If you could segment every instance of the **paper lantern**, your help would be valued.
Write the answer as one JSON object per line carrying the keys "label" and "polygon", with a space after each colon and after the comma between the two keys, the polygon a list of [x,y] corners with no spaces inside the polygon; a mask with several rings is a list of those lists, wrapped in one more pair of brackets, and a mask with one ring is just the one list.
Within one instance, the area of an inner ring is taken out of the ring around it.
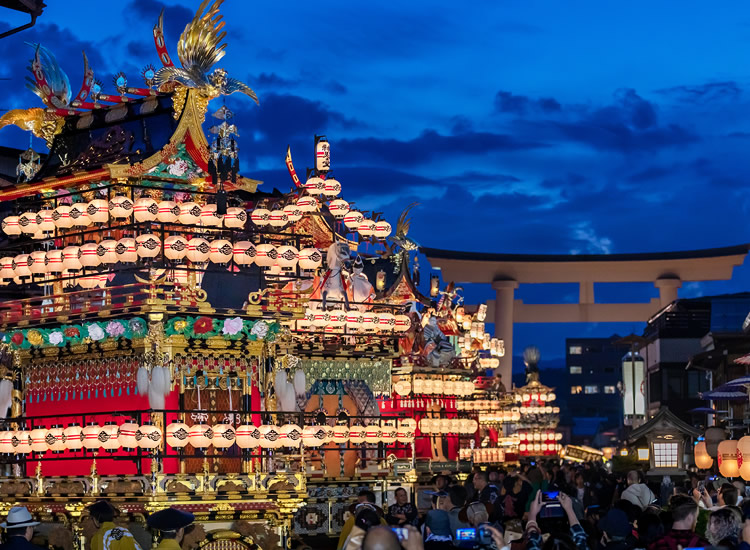
{"label": "paper lantern", "polygon": [[126,195],[119,194],[112,199],[109,203],[109,213],[112,218],[119,219],[123,219],[129,217],[133,212],[133,202]]}
{"label": "paper lantern", "polygon": [[356,231],[359,227],[364,221],[364,217],[362,213],[354,210],[350,210],[343,218],[343,222],[346,227],[351,230]]}
{"label": "paper lantern", "polygon": [[88,203],[84,202],[79,202],[71,205],[70,212],[70,217],[73,228],[82,229],[89,226],[92,222],[88,214]]}
{"label": "paper lantern", "polygon": [[214,448],[225,449],[230,447],[235,443],[236,435],[234,428],[228,424],[220,424],[214,425],[213,430],[214,435],[212,441]]}
{"label": "paper lantern", "polygon": [[128,263],[135,263],[138,259],[138,255],[136,251],[136,239],[129,237],[126,237],[119,239],[115,248],[116,257],[119,262]]}
{"label": "paper lantern", "polygon": [[349,442],[352,444],[357,445],[365,443],[366,435],[367,431],[364,425],[358,424],[354,424],[349,429]]}
{"label": "paper lantern", "polygon": [[158,447],[161,443],[163,435],[160,428],[150,423],[147,423],[140,426],[136,436],[138,442],[138,446],[143,449],[153,449]]}
{"label": "paper lantern", "polygon": [[77,424],[72,424],[63,430],[64,439],[66,448],[71,451],[80,450],[83,446],[84,437],[81,426]]}
{"label": "paper lantern", "polygon": [[244,228],[248,217],[244,208],[238,207],[229,207],[225,216],[224,217],[224,225],[228,228],[237,228],[239,229]]}
{"label": "paper lantern", "polygon": [[36,251],[29,254],[29,259],[31,264],[29,268],[32,275],[42,275],[47,273],[46,256],[46,251]]}
{"label": "paper lantern", "polygon": [[381,441],[385,444],[392,444],[396,442],[398,436],[398,432],[396,420],[390,419],[388,420],[381,420],[380,424],[381,434]]}
{"label": "paper lantern", "polygon": [[299,448],[302,442],[302,428],[295,424],[285,424],[280,429],[280,437],[282,446],[290,448]]}
{"label": "paper lantern", "polygon": [[292,204],[289,204],[284,207],[283,210],[287,217],[288,222],[293,223],[300,220],[303,216],[303,212],[297,207],[296,203]]}
{"label": "paper lantern", "polygon": [[189,443],[195,448],[201,449],[209,447],[212,443],[213,437],[213,430],[208,424],[195,424],[190,427],[188,439]]}
{"label": "paper lantern", "polygon": [[724,440],[718,444],[718,457],[717,455],[719,472],[725,477],[737,477],[739,474],[739,470],[737,456],[737,440]]}
{"label": "paper lantern", "polygon": [[322,426],[317,426],[307,425],[302,431],[302,442],[307,447],[319,447],[324,444],[326,437],[326,428]]}
{"label": "paper lantern", "polygon": [[92,223],[101,224],[105,223],[109,221],[109,204],[107,200],[101,199],[94,199],[88,203],[87,212],[89,218]]}
{"label": "paper lantern", "polygon": [[331,214],[337,219],[343,219],[349,213],[350,207],[348,202],[342,199],[337,199],[330,202],[328,208]]}
{"label": "paper lantern", "polygon": [[168,425],[166,432],[166,442],[170,447],[178,449],[184,448],[188,444],[190,428],[185,424],[179,421],[174,421]]}
{"label": "paper lantern", "polygon": [[254,263],[256,255],[256,250],[254,245],[249,241],[239,241],[234,243],[233,248],[233,258],[235,263],[239,265],[250,265]]}
{"label": "paper lantern", "polygon": [[386,238],[391,234],[392,230],[391,224],[386,221],[379,221],[375,223],[373,235],[378,238]]}
{"label": "paper lantern", "polygon": [[188,242],[187,253],[186,255],[189,260],[194,263],[203,263],[208,261],[210,253],[210,245],[207,240],[199,237],[193,237]]}
{"label": "paper lantern", "polygon": [[263,227],[269,225],[270,221],[270,210],[263,208],[256,208],[251,212],[250,217],[252,222],[259,227]]}
{"label": "paper lantern", "polygon": [[329,321],[328,326],[335,329],[340,329],[346,325],[347,315],[346,311],[340,310],[334,310],[329,312]]}
{"label": "paper lantern", "polygon": [[[705,441],[699,441],[694,448],[694,459],[696,467],[700,469],[708,469],[712,467],[713,463],[713,459],[708,454]],[[743,452],[743,466],[750,465],[750,460],[745,461]],[[742,466],[739,466],[741,476],[742,474]],[[739,448],[738,450],[738,465],[739,463]],[[741,441],[746,438],[742,438]]]}
{"label": "paper lantern", "polygon": [[276,262],[278,255],[277,249],[273,245],[266,243],[256,245],[256,255],[255,262],[258,266],[265,267],[272,267]]}
{"label": "paper lantern", "polygon": [[324,188],[322,191],[322,195],[329,197],[334,197],[340,194],[341,190],[341,185],[335,178],[329,178],[325,180]]}
{"label": "paper lantern", "polygon": [[[738,441],[737,448],[737,459],[739,475],[745,480],[750,480],[750,436],[744,436]],[[697,464],[697,458],[696,460],[696,466]]]}
{"label": "paper lantern", "polygon": [[317,248],[306,248],[299,251],[298,256],[298,263],[301,269],[306,270],[313,270],[318,268],[322,263],[322,255]]}
{"label": "paper lantern", "polygon": [[21,229],[19,223],[19,216],[6,216],[2,221],[2,229],[7,235],[12,236],[21,234]]}
{"label": "paper lantern", "polygon": [[132,450],[138,447],[138,437],[140,425],[131,421],[127,421],[119,426],[118,431],[118,441],[122,448],[129,450]]}
{"label": "paper lantern", "polygon": [[346,312],[346,327],[351,331],[355,332],[359,331],[362,325],[363,319],[363,314],[358,310],[351,310]]}
{"label": "paper lantern", "polygon": [[38,230],[48,235],[54,232],[56,227],[53,217],[53,210],[48,208],[44,208],[38,212],[36,218]]}
{"label": "paper lantern", "polygon": [[212,227],[221,227],[223,222],[223,215],[218,214],[217,208],[217,204],[205,204],[201,209],[200,219],[203,226]]}
{"label": "paper lantern", "polygon": [[36,217],[36,212],[29,211],[24,213],[19,216],[19,223],[20,229],[23,234],[33,234],[38,231],[38,227]]}
{"label": "paper lantern", "polygon": [[180,204],[180,212],[177,220],[182,224],[189,225],[196,225],[200,223],[201,210],[201,206],[194,202],[186,202]]}
{"label": "paper lantern", "polygon": [[376,224],[373,220],[364,219],[357,228],[357,231],[361,236],[366,237],[372,236],[374,233]]}
{"label": "paper lantern", "polygon": [[110,239],[106,239],[99,242],[97,249],[97,254],[102,265],[111,265],[117,263],[118,259],[116,250],[118,243],[116,240]]}
{"label": "paper lantern", "polygon": [[105,422],[100,434],[101,447],[106,450],[111,451],[119,449],[121,445],[119,441],[119,426],[114,422]]}
{"label": "paper lantern", "polygon": [[91,268],[99,266],[101,262],[101,260],[98,254],[98,246],[96,243],[89,241],[80,246],[80,263],[82,267]]}
{"label": "paper lantern", "polygon": [[174,261],[181,260],[187,255],[188,243],[186,239],[179,235],[173,235],[164,239],[164,256],[168,259]]}
{"label": "paper lantern", "polygon": [[21,254],[14,257],[14,276],[22,279],[26,279],[31,277],[31,273],[30,269],[32,262],[30,255],[26,254]]}
{"label": "paper lantern", "polygon": [[4,257],[0,259],[0,280],[2,280],[3,284],[7,284],[15,278],[15,268],[14,257]]}
{"label": "paper lantern", "polygon": [[366,426],[365,437],[365,443],[371,444],[375,444],[380,443],[382,439],[383,431],[379,425],[375,423],[373,423]]}
{"label": "paper lantern", "polygon": [[99,439],[99,435],[101,428],[97,423],[90,423],[82,429],[83,445],[84,448],[90,450],[96,450],[100,448],[101,442]]}
{"label": "paper lantern", "polygon": [[161,240],[157,235],[147,233],[136,236],[135,241],[136,254],[141,258],[153,258],[157,256],[161,249]]}
{"label": "paper lantern", "polygon": [[401,443],[410,443],[414,441],[416,429],[417,429],[417,422],[412,418],[407,418],[399,421],[398,424],[397,437],[397,441]]}
{"label": "paper lantern", "polygon": [[135,201],[133,209],[134,219],[138,222],[146,222],[155,221],[159,212],[159,209],[157,201],[150,197],[141,197]]}
{"label": "paper lantern", "polygon": [[27,454],[31,452],[32,448],[32,442],[30,432],[25,430],[17,430],[13,432],[12,439],[13,452],[16,454]]}
{"label": "paper lantern", "polygon": [[47,428],[36,428],[29,431],[29,436],[31,443],[31,451],[38,453],[43,453],[48,451],[48,445],[46,440],[47,432]]}
{"label": "paper lantern", "polygon": [[231,242],[223,239],[218,239],[211,242],[210,245],[209,259],[212,263],[221,264],[225,264],[231,261],[233,256],[233,246]]}
{"label": "paper lantern", "polygon": [[422,433],[427,434],[431,434],[436,432],[439,428],[439,423],[434,419],[427,417],[423,417],[419,422],[419,428]]}
{"label": "paper lantern", "polygon": [[156,219],[163,223],[174,223],[178,221],[180,213],[180,207],[176,202],[169,200],[163,200],[158,203],[157,208],[157,214]]}
{"label": "paper lantern", "polygon": [[378,314],[378,329],[382,332],[388,333],[393,331],[395,326],[395,315],[389,312],[382,312]]}
{"label": "paper lantern", "polygon": [[[54,425],[48,430],[46,438],[49,450],[56,453],[62,452],[66,449],[64,431],[63,427],[59,425]],[[0,436],[0,440],[2,440],[2,436]]]}
{"label": "paper lantern", "polygon": [[318,201],[314,197],[306,196],[298,199],[296,203],[296,206],[300,212],[305,213],[316,211],[318,207]]}
{"label": "paper lantern", "polygon": [[245,449],[258,447],[260,444],[260,433],[257,427],[252,424],[243,424],[236,429],[236,440],[238,447]]}
{"label": "paper lantern", "polygon": [[344,424],[338,424],[333,427],[332,431],[333,435],[333,443],[337,444],[346,445],[349,440],[349,435],[350,431],[348,425]]}
{"label": "paper lantern", "polygon": [[279,266],[285,269],[293,269],[297,265],[299,252],[297,248],[293,246],[284,245],[277,248],[277,262]]}
{"label": "paper lantern", "polygon": [[726,433],[724,429],[717,427],[711,427],[706,430],[704,437],[706,444],[706,449],[710,457],[716,458],[718,451],[718,444],[725,439]]}
{"label": "paper lantern", "polygon": [[265,424],[258,427],[260,438],[260,445],[262,448],[275,449],[280,448],[282,444],[280,436],[279,426]]}
{"label": "paper lantern", "polygon": [[304,185],[306,191],[311,195],[320,195],[324,194],[325,188],[325,180],[316,176],[312,176],[314,177],[309,178]]}
{"label": "paper lantern", "polygon": [[273,227],[279,228],[286,226],[289,222],[287,214],[282,210],[275,210],[270,212],[269,219],[269,224]]}
{"label": "paper lantern", "polygon": [[71,206],[62,204],[54,208],[52,214],[53,220],[55,224],[58,229],[67,229],[72,227],[73,223],[71,216]]}

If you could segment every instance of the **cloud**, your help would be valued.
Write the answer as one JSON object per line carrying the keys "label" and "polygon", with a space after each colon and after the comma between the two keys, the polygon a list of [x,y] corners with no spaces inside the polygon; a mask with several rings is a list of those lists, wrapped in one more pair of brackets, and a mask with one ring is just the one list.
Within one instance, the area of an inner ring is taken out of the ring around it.
{"label": "cloud", "polygon": [[656,92],[682,102],[689,103],[702,104],[721,101],[735,101],[741,96],[742,90],[736,81],[724,81],[722,82],[713,82],[695,86],[683,85],[657,90]]}
{"label": "cloud", "polygon": [[599,236],[592,226],[590,222],[586,221],[575,225],[572,230],[572,236],[574,241],[578,242],[583,246],[571,248],[569,253],[574,255],[583,254],[610,254],[612,251],[612,240],[607,237]]}
{"label": "cloud", "polygon": [[553,113],[561,110],[561,104],[553,98],[548,98],[532,99],[526,96],[514,94],[510,92],[501,90],[496,93],[494,104],[496,112],[503,113],[510,113],[520,115],[527,113],[530,110],[537,110],[546,113]]}
{"label": "cloud", "polygon": [[[163,24],[165,37],[165,41],[172,56],[177,59],[176,43],[179,37],[188,23],[193,19],[195,12],[183,6],[167,5],[160,1],[151,0],[147,1],[139,0],[130,0],[123,9],[129,22],[140,27],[150,28],[157,24],[160,13],[164,10]],[[144,33],[144,37],[149,36]]]}
{"label": "cloud", "polygon": [[673,173],[675,169],[661,166],[649,166],[628,177],[628,181],[636,183],[655,180],[663,178]]}

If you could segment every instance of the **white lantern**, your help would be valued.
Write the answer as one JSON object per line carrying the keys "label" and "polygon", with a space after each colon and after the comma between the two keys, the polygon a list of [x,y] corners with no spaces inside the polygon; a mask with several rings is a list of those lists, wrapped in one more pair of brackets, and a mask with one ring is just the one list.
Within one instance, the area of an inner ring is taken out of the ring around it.
{"label": "white lantern", "polygon": [[344,445],[348,443],[350,431],[348,425],[344,424],[338,424],[333,427],[333,443],[338,444]]}
{"label": "white lantern", "polygon": [[48,208],[44,208],[38,212],[36,218],[38,229],[39,230],[48,235],[54,232],[56,226],[53,217],[53,210]]}
{"label": "white lantern", "polygon": [[315,150],[315,164],[317,172],[327,172],[330,168],[330,143],[322,136],[318,139],[316,139]]}
{"label": "white lantern", "polygon": [[277,249],[273,245],[266,243],[256,245],[256,255],[255,262],[258,266],[265,267],[272,267],[276,262],[278,255]]}
{"label": "white lantern", "polygon": [[737,440],[724,440],[718,444],[718,468],[721,475],[725,477],[735,477],[739,476],[739,469],[737,455]]}
{"label": "white lantern", "polygon": [[332,215],[337,219],[343,219],[349,212],[350,208],[348,202],[342,199],[337,199],[330,202],[328,208]]}
{"label": "white lantern", "polygon": [[411,325],[411,318],[407,315],[403,314],[399,314],[394,316],[394,331],[400,333],[406,332],[410,329]]}
{"label": "white lantern", "polygon": [[67,205],[58,205],[52,212],[53,221],[58,229],[67,229],[72,227],[73,221],[71,217],[71,206]]}
{"label": "white lantern", "polygon": [[391,224],[386,221],[379,221],[375,223],[373,235],[378,238],[386,238],[391,234],[392,230]]}
{"label": "white lantern", "polygon": [[195,448],[201,449],[209,447],[212,443],[213,437],[213,430],[208,424],[195,424],[190,427],[188,439],[190,444]]}
{"label": "white lantern", "polygon": [[[47,442],[49,450],[56,453],[63,452],[66,448],[65,443],[64,430],[62,426],[58,425],[55,425],[47,431]],[[2,440],[2,436],[0,436],[0,441]]]}
{"label": "white lantern", "polygon": [[109,204],[107,200],[101,199],[94,199],[88,203],[87,209],[87,213],[91,222],[93,223],[102,224],[109,221]]}
{"label": "white lantern", "polygon": [[181,224],[190,225],[199,225],[201,214],[201,206],[194,202],[186,202],[180,204],[180,211],[178,219]]}
{"label": "white lantern", "polygon": [[282,210],[275,210],[270,212],[269,219],[269,223],[272,227],[276,227],[278,228],[286,226],[289,222],[287,214]]}
{"label": "white lantern", "polygon": [[253,223],[259,227],[267,226],[270,222],[270,210],[263,208],[256,208],[250,213],[250,218]]}
{"label": "white lantern", "polygon": [[118,441],[122,448],[129,450],[134,449],[138,447],[138,435],[140,426],[136,423],[128,421],[119,426],[118,431]]}
{"label": "white lantern", "polygon": [[153,258],[157,256],[161,249],[161,239],[156,235],[147,233],[138,235],[135,240],[136,242],[136,253],[141,258]]}
{"label": "white lantern", "polygon": [[213,227],[221,227],[223,220],[223,215],[218,214],[217,208],[217,204],[205,204],[201,209],[201,213],[200,217],[202,226]]}
{"label": "white lantern", "polygon": [[17,430],[13,432],[12,438],[13,452],[16,454],[27,454],[31,452],[31,445],[32,441],[31,439],[30,432],[25,430]]}
{"label": "white lantern", "polygon": [[366,426],[365,438],[365,442],[369,444],[376,444],[382,441],[383,432],[380,426],[375,423],[373,423]]}
{"label": "white lantern", "polygon": [[318,201],[313,197],[308,196],[304,196],[297,200],[296,205],[297,209],[304,214],[310,212],[317,210],[318,206]]}
{"label": "white lantern", "polygon": [[111,421],[104,424],[100,433],[101,447],[106,450],[113,451],[120,448],[119,435],[119,429],[116,423]]}
{"label": "white lantern", "polygon": [[260,445],[262,448],[275,449],[280,448],[282,444],[279,427],[275,425],[264,424],[258,428],[260,436]]}
{"label": "white lantern", "polygon": [[89,450],[96,450],[100,448],[101,442],[99,439],[99,435],[101,428],[97,423],[90,423],[82,429],[83,447]]}
{"label": "white lantern", "polygon": [[29,435],[31,442],[31,451],[38,453],[43,453],[48,451],[48,445],[46,440],[47,432],[47,428],[35,428],[30,431]]}
{"label": "white lantern", "polygon": [[393,331],[395,326],[395,315],[389,312],[382,312],[378,314],[378,329],[382,332],[388,333]]}
{"label": "white lantern", "polygon": [[327,197],[334,197],[340,194],[341,190],[341,185],[335,178],[329,178],[325,180],[324,188],[321,194]]}
{"label": "white lantern", "polygon": [[89,226],[92,222],[88,214],[88,203],[84,202],[79,202],[71,205],[70,214],[70,220],[71,218],[73,228],[82,229]]}
{"label": "white lantern", "polygon": [[190,427],[183,423],[178,421],[174,421],[168,425],[166,432],[166,442],[170,447],[178,449],[184,448],[188,443]]}
{"label": "white lantern", "polygon": [[207,240],[199,237],[193,237],[188,242],[187,253],[186,255],[189,260],[194,263],[203,263],[208,261],[210,253],[210,245]]}
{"label": "white lantern", "polygon": [[143,449],[153,449],[158,447],[161,443],[163,435],[160,428],[150,423],[147,423],[140,426],[136,437],[138,441],[138,446]]}
{"label": "white lantern", "polygon": [[224,217],[224,223],[225,227],[230,228],[244,228],[245,224],[247,220],[247,213],[244,208],[238,207],[229,207],[225,216]]}
{"label": "white lantern", "polygon": [[19,223],[19,216],[6,216],[2,221],[2,229],[7,235],[12,236],[21,234],[21,229]]}
{"label": "white lantern", "polygon": [[296,247],[285,245],[277,248],[277,262],[280,267],[287,269],[292,269],[297,265],[299,252]]}
{"label": "white lantern", "polygon": [[289,222],[293,223],[301,219],[303,215],[302,211],[297,207],[296,203],[294,204],[289,204],[284,207],[283,211],[286,215]]}
{"label": "white lantern", "polygon": [[[118,260],[116,250],[118,242],[112,239],[104,239],[98,245],[97,250],[97,254],[100,260],[100,263],[104,265],[111,265],[117,263]],[[49,261],[49,254],[48,259]]]}
{"label": "white lantern", "polygon": [[346,327],[351,331],[355,332],[361,329],[363,321],[363,317],[362,313],[358,310],[351,310],[346,312]]}
{"label": "white lantern", "polygon": [[30,255],[26,254],[21,254],[14,257],[14,276],[22,279],[26,279],[32,276],[30,269],[32,262]]}
{"label": "white lantern", "polygon": [[77,424],[72,424],[63,430],[64,439],[66,448],[71,451],[80,450],[83,446],[84,437],[82,431],[82,427]]}
{"label": "white lantern", "polygon": [[307,447],[319,447],[325,443],[327,431],[325,427],[309,425],[302,430],[302,442]]}
{"label": "white lantern", "polygon": [[410,443],[414,440],[417,427],[416,419],[411,418],[407,418],[399,421],[398,426],[397,434],[397,438],[398,442],[403,443]]}
{"label": "white lantern", "polygon": [[358,230],[359,226],[364,222],[364,218],[363,214],[359,212],[354,210],[350,210],[343,218],[344,225],[349,229],[354,231]]}
{"label": "white lantern", "polygon": [[116,195],[109,203],[109,211],[111,218],[120,219],[128,218],[133,212],[133,203],[130,198],[124,195]]}
{"label": "white lantern", "polygon": [[308,179],[304,185],[307,192],[311,195],[323,195],[325,190],[325,180],[319,177],[315,176]]}
{"label": "white lantern", "polygon": [[138,222],[148,222],[156,220],[159,212],[158,204],[152,197],[141,197],[135,201],[133,209],[134,219]]}
{"label": "white lantern", "polygon": [[398,434],[396,420],[391,419],[387,420],[381,420],[381,441],[385,444],[392,444],[396,442]]}
{"label": "white lantern", "polygon": [[244,449],[260,447],[260,433],[257,427],[249,423],[239,426],[236,430],[236,440],[238,447]]}
{"label": "white lantern", "polygon": [[176,202],[168,200],[158,202],[157,220],[164,223],[174,223],[178,221],[180,213],[180,206]]}
{"label": "white lantern", "polygon": [[134,263],[138,260],[138,255],[136,251],[136,240],[130,237],[125,237],[118,240],[115,250],[117,261],[125,263]]}
{"label": "white lantern", "polygon": [[364,312],[363,314],[361,328],[366,332],[373,332],[377,329],[379,318],[374,312]]}
{"label": "white lantern", "polygon": [[347,316],[347,312],[340,310],[334,310],[329,313],[329,321],[328,326],[335,329],[341,328],[346,325]]}
{"label": "white lantern", "polygon": [[300,250],[298,256],[298,263],[301,269],[306,270],[313,270],[318,268],[322,263],[322,253],[316,248],[305,248]]}
{"label": "white lantern", "polygon": [[186,239],[179,235],[174,235],[167,237],[164,241],[164,256],[170,260],[175,261],[183,259],[187,253],[188,243]]}
{"label": "white lantern", "polygon": [[43,251],[34,251],[29,256],[31,263],[30,270],[33,275],[41,275],[47,273],[46,257],[46,253]]}
{"label": "white lantern", "polygon": [[349,442],[356,445],[364,443],[366,438],[366,434],[367,430],[364,426],[359,424],[355,424],[349,428]]}
{"label": "white lantern", "polygon": [[256,250],[254,245],[249,241],[239,241],[234,243],[233,250],[233,258],[235,263],[239,265],[250,265],[254,263],[256,255]]}
{"label": "white lantern", "polygon": [[87,242],[80,246],[80,262],[82,267],[91,268],[99,266],[101,262],[101,260],[98,254],[98,245],[93,242]]}
{"label": "white lantern", "polygon": [[233,246],[231,242],[223,239],[218,239],[210,242],[210,247],[209,258],[212,263],[223,264],[230,262],[233,256]]}
{"label": "white lantern", "polygon": [[223,423],[214,426],[213,433],[214,433],[212,441],[214,448],[226,449],[230,447],[235,443],[236,435],[234,428],[228,424]]}
{"label": "white lantern", "polygon": [[19,223],[20,229],[22,233],[27,234],[34,235],[38,230],[38,228],[36,216],[36,212],[29,211],[24,213],[19,216]]}
{"label": "white lantern", "polygon": [[280,429],[280,434],[282,446],[290,448],[299,448],[302,442],[302,430],[297,424],[285,424]]}
{"label": "white lantern", "polygon": [[15,268],[14,257],[4,257],[0,259],[0,278],[3,284],[7,284],[15,278]]}

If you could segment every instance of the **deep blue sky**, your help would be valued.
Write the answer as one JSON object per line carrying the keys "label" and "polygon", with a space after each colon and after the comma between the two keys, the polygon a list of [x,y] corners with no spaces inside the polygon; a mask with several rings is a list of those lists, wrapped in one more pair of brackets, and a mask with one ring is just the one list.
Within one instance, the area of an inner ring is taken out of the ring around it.
{"label": "deep blue sky", "polygon": [[[422,205],[414,211],[411,235],[424,246],[473,250],[539,253],[605,253],[676,250],[731,245],[747,241],[750,124],[748,114],[750,4],[738,1],[714,5],[696,2],[451,2],[419,1],[388,3],[334,2],[251,2],[227,0],[224,5],[229,47],[221,66],[257,90],[262,106],[236,95],[227,99],[242,134],[243,173],[285,190],[289,184],[282,160],[290,143],[298,170],[309,163],[313,133],[326,133],[332,143],[332,161],[346,198],[368,208],[384,210],[393,223],[404,206],[417,199]],[[81,81],[81,48],[85,48],[99,80],[112,93],[111,75],[122,69],[137,84],[142,65],[158,62],[150,33],[162,3],[134,0],[72,11],[68,2],[50,2],[36,28],[0,42],[0,81],[0,109],[41,105],[22,85],[31,51],[22,41],[40,41],[56,53],[76,92]],[[515,350],[536,343],[546,358],[564,354],[564,336],[605,335],[641,330],[641,326],[533,326],[516,327]],[[177,38],[200,2],[167,2],[166,39],[175,60]],[[680,296],[735,292],[748,288],[750,267],[741,267],[729,283],[684,284]],[[577,295],[576,288],[521,288],[517,295],[528,301],[569,301]],[[653,286],[597,288],[598,299],[609,301],[656,296]],[[0,144],[24,146],[28,138],[14,128],[0,132]],[[469,290],[471,300],[493,297],[491,291],[482,288]]]}

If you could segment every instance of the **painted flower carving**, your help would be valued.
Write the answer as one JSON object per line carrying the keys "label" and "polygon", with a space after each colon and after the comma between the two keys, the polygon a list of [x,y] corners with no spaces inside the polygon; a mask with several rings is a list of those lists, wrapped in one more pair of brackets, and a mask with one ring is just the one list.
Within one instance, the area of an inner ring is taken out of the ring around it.
{"label": "painted flower carving", "polygon": [[115,338],[121,336],[125,333],[125,329],[123,325],[116,321],[110,321],[106,326],[106,332],[110,337]]}
{"label": "painted flower carving", "polygon": [[88,325],[88,334],[90,338],[94,341],[99,341],[105,338],[105,332],[100,326],[96,324]]}
{"label": "painted flower carving", "polygon": [[234,318],[225,319],[222,331],[223,335],[233,336],[238,334],[242,330],[243,326],[243,321],[239,316]]}
{"label": "painted flower carving", "polygon": [[175,176],[182,176],[188,171],[189,167],[188,163],[184,159],[179,159],[172,164],[168,166],[167,171],[171,174]]}
{"label": "painted flower carving", "polygon": [[57,331],[50,333],[48,339],[50,344],[53,345],[58,346],[62,344],[64,340],[64,336],[62,332],[58,331]]}
{"label": "painted flower carving", "polygon": [[193,326],[193,332],[196,334],[205,334],[213,330],[213,322],[211,318],[207,317],[201,317],[196,319]]}
{"label": "painted flower carving", "polygon": [[263,339],[268,332],[268,324],[262,320],[255,323],[251,330],[251,334],[256,336],[259,339]]}

